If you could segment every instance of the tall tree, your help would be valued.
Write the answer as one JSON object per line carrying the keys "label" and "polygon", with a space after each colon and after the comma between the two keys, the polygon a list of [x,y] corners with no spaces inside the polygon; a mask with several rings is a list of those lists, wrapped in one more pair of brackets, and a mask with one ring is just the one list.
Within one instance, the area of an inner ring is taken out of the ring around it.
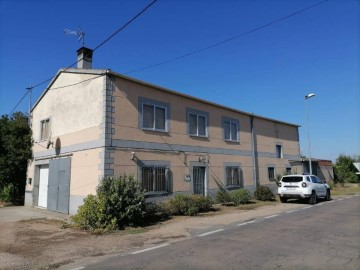
{"label": "tall tree", "polygon": [[32,147],[31,130],[28,124],[28,117],[20,112],[16,112],[10,116],[6,115],[2,115],[0,119],[0,193],[2,193],[10,184],[16,192],[11,200],[16,201],[23,200],[26,180],[26,173],[28,160],[32,158],[31,145]]}
{"label": "tall tree", "polygon": [[346,182],[350,183],[354,183],[358,182],[358,178],[356,174],[356,169],[354,165],[352,164],[356,161],[355,160],[349,156],[344,155],[340,154],[336,160],[336,162],[334,168],[335,174],[335,178],[336,182],[341,183],[346,183]]}

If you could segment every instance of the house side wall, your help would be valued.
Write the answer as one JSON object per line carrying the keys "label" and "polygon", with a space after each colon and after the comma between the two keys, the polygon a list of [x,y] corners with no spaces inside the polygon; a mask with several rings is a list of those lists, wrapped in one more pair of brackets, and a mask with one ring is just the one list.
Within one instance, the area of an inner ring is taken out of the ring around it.
{"label": "house side wall", "polygon": [[[34,160],[29,164],[28,171],[28,178],[32,178],[31,184],[28,182],[26,186],[25,203],[27,205],[37,206],[37,200],[39,184],[39,176],[37,172],[40,166],[49,164],[50,160],[62,158],[71,158],[70,179],[70,191],[69,213],[75,213],[78,207],[82,202],[84,197],[89,194],[94,194],[100,178],[104,175],[104,158],[105,154],[104,146],[105,142],[106,126],[103,121],[106,117],[106,108],[104,100],[106,95],[106,76],[87,74],[65,73],[60,74],[51,87],[32,111],[32,125],[34,145],[33,146],[33,152]],[[41,139],[41,121],[49,118],[51,134],[50,139],[52,145],[47,149],[48,139]]]}

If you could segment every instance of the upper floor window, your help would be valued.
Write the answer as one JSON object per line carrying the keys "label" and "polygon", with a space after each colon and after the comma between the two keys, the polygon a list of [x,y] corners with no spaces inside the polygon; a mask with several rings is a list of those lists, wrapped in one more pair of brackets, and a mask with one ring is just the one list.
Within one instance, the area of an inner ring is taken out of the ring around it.
{"label": "upper floor window", "polygon": [[282,145],[276,145],[276,158],[283,158]]}
{"label": "upper floor window", "polygon": [[239,141],[238,135],[239,129],[239,122],[238,120],[225,117],[223,117],[222,120],[223,128],[224,140],[228,141],[237,142]]}
{"label": "upper floor window", "polygon": [[151,100],[142,98],[140,98],[141,118],[141,122],[140,127],[144,129],[158,131],[168,131],[169,108],[168,104]]}
{"label": "upper floor window", "polygon": [[208,137],[208,113],[195,110],[188,109],[187,111],[188,133],[189,135],[203,137]]}
{"label": "upper floor window", "polygon": [[40,140],[45,140],[49,138],[50,132],[50,119],[45,119],[40,122]]}

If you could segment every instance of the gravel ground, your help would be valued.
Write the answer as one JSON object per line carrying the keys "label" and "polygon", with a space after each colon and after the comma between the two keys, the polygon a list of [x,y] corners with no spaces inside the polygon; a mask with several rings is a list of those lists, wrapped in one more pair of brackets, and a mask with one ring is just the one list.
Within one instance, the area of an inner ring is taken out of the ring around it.
{"label": "gravel ground", "polygon": [[72,228],[62,229],[62,221],[45,218],[18,221],[0,220],[0,269],[69,269],[70,266],[82,261],[88,263],[100,256],[111,256],[164,243],[186,240],[196,234],[230,224],[286,211],[290,209],[303,207],[303,204],[293,203],[283,204],[273,203],[251,210],[244,210],[233,208],[220,207],[222,210],[195,217],[175,217],[165,222],[145,228],[134,228],[109,234],[95,235]]}

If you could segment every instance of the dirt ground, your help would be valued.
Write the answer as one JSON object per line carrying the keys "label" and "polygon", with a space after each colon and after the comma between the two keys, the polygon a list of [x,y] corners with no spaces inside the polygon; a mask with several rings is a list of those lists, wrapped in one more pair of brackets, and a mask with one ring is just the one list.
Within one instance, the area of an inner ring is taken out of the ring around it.
{"label": "dirt ground", "polygon": [[133,228],[110,234],[95,235],[72,228],[62,228],[63,222],[59,220],[41,219],[11,222],[0,222],[0,269],[70,269],[70,266],[82,261],[86,264],[96,260],[101,256],[111,256],[145,248],[160,244],[184,240],[204,232],[216,229],[229,224],[238,223],[264,216],[280,213],[291,209],[305,207],[301,204],[286,204],[273,203],[250,210],[236,208],[222,207],[217,211],[195,217],[175,217],[167,221],[146,228]]}

